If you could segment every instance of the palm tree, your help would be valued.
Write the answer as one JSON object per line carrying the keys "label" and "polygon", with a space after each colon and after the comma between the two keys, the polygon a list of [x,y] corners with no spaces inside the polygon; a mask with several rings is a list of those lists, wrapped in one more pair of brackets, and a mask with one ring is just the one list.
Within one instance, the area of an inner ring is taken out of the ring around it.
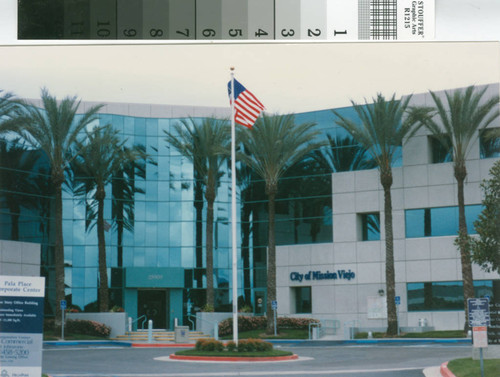
{"label": "palm tree", "polygon": [[252,129],[241,129],[239,136],[244,145],[245,149],[240,155],[241,160],[265,181],[265,190],[268,197],[268,255],[267,278],[267,334],[274,334],[274,325],[272,313],[272,301],[276,301],[276,252],[275,229],[275,200],[278,189],[278,182],[286,171],[308,153],[324,144],[313,141],[319,135],[318,131],[312,130],[316,123],[308,123],[296,124],[294,115],[265,115],[259,118]]}
{"label": "palm tree", "polygon": [[62,186],[66,179],[65,170],[76,155],[74,149],[78,136],[82,130],[97,119],[97,113],[103,105],[94,106],[80,116],[76,116],[80,103],[76,97],[66,97],[58,103],[56,96],[51,96],[47,89],[43,87],[41,94],[43,110],[23,101],[23,107],[14,118],[4,123],[5,128],[13,130],[19,134],[31,147],[43,150],[50,164],[51,172],[51,180],[54,192],[54,215],[55,229],[54,252],[56,295],[56,321],[60,321],[61,313],[59,302],[65,299],[64,252],[62,217]]}
{"label": "palm tree", "polygon": [[[135,205],[135,193],[144,194],[144,190],[136,185],[135,181],[137,177],[145,179],[146,170],[145,161],[141,159],[132,161],[125,161],[122,167],[113,173],[112,184],[112,208],[111,215],[117,234],[117,263],[118,267],[123,267],[123,235],[125,230],[133,231],[134,227],[135,217],[134,209]],[[130,153],[137,153],[146,157],[146,149],[143,145],[137,144],[131,149],[128,147],[123,147],[123,152],[127,155]],[[152,159],[147,161],[153,163]]]}
{"label": "palm tree", "polygon": [[[395,281],[392,209],[391,188],[393,181],[392,170],[391,166],[395,156],[405,140],[411,137],[418,130],[419,121],[428,113],[428,109],[413,109],[409,111],[408,107],[411,97],[410,95],[403,100],[396,100],[394,94],[390,100],[387,100],[379,93],[373,100],[373,104],[360,105],[351,100],[354,108],[361,121],[360,123],[344,117],[333,109],[334,114],[339,118],[336,123],[350,133],[354,139],[362,145],[369,153],[379,169],[380,175],[380,180],[384,193],[384,197],[386,264],[386,284],[388,316],[388,324],[387,333],[393,335],[397,333],[398,326],[395,301]],[[416,114],[422,115],[419,119]]]}
{"label": "palm tree", "polygon": [[[11,118],[19,105],[19,101],[15,99],[14,94],[7,92],[0,96],[0,124],[1,122]],[[0,94],[4,91],[0,90]],[[3,126],[1,129],[0,130],[3,130]]]}
{"label": "palm tree", "polygon": [[441,143],[446,150],[452,150],[454,176],[457,182],[457,193],[459,216],[459,223],[458,236],[456,243],[460,251],[464,292],[465,329],[468,330],[468,320],[467,299],[474,297],[474,292],[469,239],[465,215],[464,182],[467,175],[466,160],[472,144],[479,138],[478,131],[483,130],[499,116],[498,104],[500,99],[498,95],[482,99],[488,87],[477,89],[473,85],[461,90],[456,90],[449,92],[445,92],[446,103],[435,93],[430,91],[436,107],[437,117],[425,118],[425,124],[427,128]]}
{"label": "palm tree", "polygon": [[351,137],[347,136],[343,137],[338,136],[334,137],[328,133],[327,137],[328,141],[328,147],[320,150],[313,151],[311,156],[315,162],[320,166],[317,167],[327,172],[341,172],[368,169],[373,169],[376,165],[374,161],[370,159],[366,148],[361,145]]}
{"label": "palm tree", "polygon": [[109,308],[109,295],[106,254],[104,210],[104,201],[106,196],[105,187],[110,184],[115,173],[123,168],[123,166],[143,157],[137,150],[124,149],[125,140],[119,140],[118,131],[112,129],[110,124],[92,131],[86,131],[87,137],[84,143],[78,143],[79,154],[72,164],[74,174],[75,194],[79,196],[83,196],[87,206],[87,215],[86,227],[88,231],[93,225],[97,225],[99,278],[99,311],[107,312]]}
{"label": "palm tree", "polygon": [[0,181],[2,186],[0,193],[4,200],[4,205],[9,208],[11,220],[11,240],[19,240],[19,218],[21,214],[21,206],[30,209],[36,207],[36,200],[39,189],[31,176],[35,166],[39,158],[37,151],[28,150],[23,144],[19,144],[19,139],[14,140],[10,143],[2,139],[0,142]]}
{"label": "palm tree", "polygon": [[200,178],[205,188],[205,197],[207,204],[206,237],[206,266],[207,286],[206,303],[208,307],[214,308],[213,252],[214,212],[213,206],[216,197],[219,180],[222,175],[221,168],[227,160],[230,146],[230,130],[227,120],[205,118],[200,122],[189,117],[174,125],[172,131],[164,130],[167,142],[192,163],[195,172],[195,176]]}

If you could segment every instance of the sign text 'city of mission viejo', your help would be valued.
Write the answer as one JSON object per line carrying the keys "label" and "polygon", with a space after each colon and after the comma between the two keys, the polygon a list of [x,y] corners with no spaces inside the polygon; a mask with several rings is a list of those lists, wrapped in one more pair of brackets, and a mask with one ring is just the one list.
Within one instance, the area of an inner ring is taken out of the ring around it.
{"label": "sign text 'city of mission viejo'", "polygon": [[355,278],[355,273],[349,269],[350,270],[338,270],[334,272],[326,271],[327,272],[315,271],[310,271],[304,274],[297,272],[290,272],[290,281],[302,282],[304,280],[308,281],[315,280],[351,280]]}

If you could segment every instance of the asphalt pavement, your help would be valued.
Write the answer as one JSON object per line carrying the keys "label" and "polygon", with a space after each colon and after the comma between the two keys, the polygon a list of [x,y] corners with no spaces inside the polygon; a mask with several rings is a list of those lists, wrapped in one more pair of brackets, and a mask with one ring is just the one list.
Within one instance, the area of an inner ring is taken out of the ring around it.
{"label": "asphalt pavement", "polygon": [[399,344],[382,343],[344,344],[316,341],[318,342],[294,342],[275,344],[275,348],[289,350],[300,356],[297,361],[275,362],[219,363],[215,362],[172,361],[168,358],[169,354],[176,352],[180,348],[141,348],[125,347],[118,344],[89,344],[57,345],[45,344],[43,354],[43,372],[53,377],[129,377],[133,376],[144,377],[154,377],[251,376],[268,376],[285,377],[289,376],[382,377],[424,377],[424,368],[426,377],[440,377],[432,367],[438,367],[444,362],[455,358],[471,356],[471,343],[443,343],[407,342]]}

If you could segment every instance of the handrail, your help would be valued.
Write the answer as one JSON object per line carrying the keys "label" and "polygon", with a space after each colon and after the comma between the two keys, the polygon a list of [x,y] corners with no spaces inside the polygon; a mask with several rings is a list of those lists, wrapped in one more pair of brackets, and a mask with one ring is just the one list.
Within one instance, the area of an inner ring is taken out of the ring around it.
{"label": "handrail", "polygon": [[148,320],[147,316],[145,315],[144,315],[140,317],[139,316],[138,320],[143,317],[145,317],[143,321],[142,320],[142,324],[141,327],[143,331],[144,329],[144,322],[145,324]]}
{"label": "handrail", "polygon": [[191,314],[187,314],[187,318],[190,323],[192,324],[192,328],[195,329],[195,322],[188,317],[192,316]]}
{"label": "handrail", "polygon": [[320,322],[310,322],[308,326],[308,332],[309,340],[311,340],[312,336],[311,328],[312,329],[315,327],[319,328],[318,329],[318,338],[320,338],[320,333],[322,325],[322,323]]}
{"label": "handrail", "polygon": [[195,318],[196,320],[200,320],[200,321],[209,323],[213,325],[212,335],[216,341],[217,340],[219,339],[218,330],[219,321],[213,321],[205,319],[202,318],[192,314],[187,314],[188,320],[193,324],[193,328],[195,326],[193,322],[190,318],[191,317]]}
{"label": "handrail", "polygon": [[359,321],[357,320],[351,320],[353,321],[348,321],[344,322],[344,337],[346,334],[346,329],[348,325],[352,325],[349,328],[349,339],[354,339],[354,328]]}
{"label": "handrail", "polygon": [[137,322],[144,317],[145,318],[143,322],[142,323],[142,328],[144,331],[144,322],[148,321],[147,320],[147,316],[145,315],[143,315],[134,320],[130,322],[132,324]]}

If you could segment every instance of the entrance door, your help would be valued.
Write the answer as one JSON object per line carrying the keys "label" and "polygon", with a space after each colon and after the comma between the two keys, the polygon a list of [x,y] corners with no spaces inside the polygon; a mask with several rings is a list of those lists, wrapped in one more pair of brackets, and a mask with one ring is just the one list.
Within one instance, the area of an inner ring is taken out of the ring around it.
{"label": "entrance door", "polygon": [[255,315],[264,315],[264,314],[266,310],[266,292],[264,291],[254,291],[254,309]]}
{"label": "entrance door", "polygon": [[153,328],[158,329],[166,329],[168,321],[167,317],[168,313],[167,306],[167,290],[138,290],[138,317],[145,315],[147,319],[153,321]]}

